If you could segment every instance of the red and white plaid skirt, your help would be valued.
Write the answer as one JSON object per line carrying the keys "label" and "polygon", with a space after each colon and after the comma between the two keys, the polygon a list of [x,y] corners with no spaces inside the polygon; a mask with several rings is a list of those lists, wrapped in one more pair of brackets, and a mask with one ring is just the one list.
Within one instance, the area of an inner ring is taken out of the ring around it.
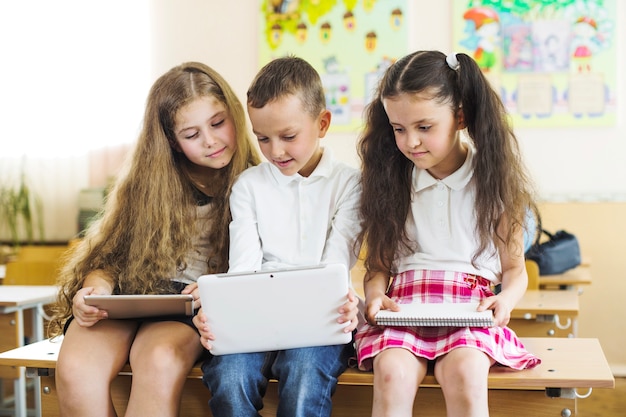
{"label": "red and white plaid skirt", "polygon": [[[371,370],[374,356],[388,348],[405,348],[417,356],[431,360],[443,355],[458,347],[472,347],[480,350],[495,360],[498,364],[518,370],[532,368],[541,363],[540,359],[527,351],[514,332],[507,327],[425,327],[373,326],[366,323],[358,331],[355,337],[359,370]],[[452,303],[475,302],[493,295],[490,281],[485,278],[465,273],[445,271],[412,270],[396,275],[387,294],[394,301],[401,304],[414,302]]]}

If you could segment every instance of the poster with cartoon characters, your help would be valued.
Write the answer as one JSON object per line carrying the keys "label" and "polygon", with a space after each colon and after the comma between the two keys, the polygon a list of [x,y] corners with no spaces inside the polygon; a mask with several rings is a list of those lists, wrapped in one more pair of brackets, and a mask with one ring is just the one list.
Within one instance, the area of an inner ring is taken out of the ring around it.
{"label": "poster with cartoon characters", "polygon": [[407,0],[260,0],[260,66],[277,57],[293,54],[309,61],[320,74],[325,88],[327,106],[332,113],[331,131],[357,131],[361,127],[364,107],[371,100],[379,79],[386,68],[397,59],[406,54],[408,46],[407,11]]}
{"label": "poster with cartoon characters", "polygon": [[453,27],[454,51],[466,53],[474,58],[499,94],[513,118],[514,126],[542,127],[557,126],[604,126],[616,124],[616,107],[617,70],[615,39],[615,21],[617,0],[564,0],[554,1],[536,0],[518,1],[496,0],[453,0]]}

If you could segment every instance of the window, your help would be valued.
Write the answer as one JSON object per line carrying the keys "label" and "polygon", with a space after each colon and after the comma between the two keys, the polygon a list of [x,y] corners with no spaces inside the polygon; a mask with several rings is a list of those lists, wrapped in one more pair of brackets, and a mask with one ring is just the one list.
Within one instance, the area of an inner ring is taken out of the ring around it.
{"label": "window", "polygon": [[138,133],[146,97],[152,81],[150,75],[150,33],[148,0],[119,0],[97,1],[65,0],[13,1],[0,3],[0,36],[2,40],[2,64],[0,68],[0,108],[2,156],[34,158],[64,157],[84,154],[87,150],[134,141]]}

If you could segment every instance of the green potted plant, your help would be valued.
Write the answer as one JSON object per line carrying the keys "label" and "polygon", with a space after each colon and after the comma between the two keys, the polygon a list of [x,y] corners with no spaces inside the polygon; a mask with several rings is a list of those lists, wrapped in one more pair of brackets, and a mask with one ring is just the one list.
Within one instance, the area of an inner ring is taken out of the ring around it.
{"label": "green potted plant", "polygon": [[10,244],[15,252],[22,242],[32,244],[35,240],[35,232],[37,232],[39,240],[44,241],[43,206],[41,198],[31,190],[27,183],[25,174],[22,172],[18,184],[0,184],[0,231],[10,239]]}

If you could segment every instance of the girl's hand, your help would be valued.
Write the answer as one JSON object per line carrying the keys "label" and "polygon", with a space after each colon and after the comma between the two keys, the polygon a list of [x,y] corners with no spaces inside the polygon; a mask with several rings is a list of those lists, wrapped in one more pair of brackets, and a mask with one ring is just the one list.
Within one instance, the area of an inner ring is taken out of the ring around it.
{"label": "girl's hand", "polygon": [[193,297],[194,305],[194,309],[197,309],[201,307],[201,301],[199,292],[198,285],[197,283],[191,283],[193,284],[188,284],[181,292],[181,294],[191,294]]}
{"label": "girl's hand", "polygon": [[214,334],[210,330],[210,328],[207,323],[207,318],[202,309],[200,309],[197,314],[193,318],[193,322],[200,334],[200,340],[203,347],[208,350],[212,349],[211,340],[212,342],[215,338]]}
{"label": "girl's hand", "polygon": [[494,325],[501,327],[505,326],[509,323],[512,311],[515,305],[502,293],[482,299],[478,307],[477,311],[493,310],[494,316]]}
{"label": "girl's hand", "polygon": [[347,302],[339,308],[339,312],[341,315],[338,320],[339,323],[348,323],[344,329],[344,333],[349,333],[353,331],[357,327],[358,323],[358,298],[352,288],[350,288],[347,297]]}
{"label": "girl's hand", "polygon": [[366,318],[367,322],[371,325],[376,325],[375,315],[381,310],[401,311],[399,305],[386,295],[381,293],[380,295],[372,296],[366,299]]}
{"label": "girl's hand", "polygon": [[79,325],[83,327],[90,327],[97,323],[99,320],[108,318],[108,314],[105,310],[101,310],[96,307],[87,305],[84,300],[84,296],[94,294],[108,295],[110,292],[107,287],[82,287],[75,295],[73,299],[72,310],[74,318]]}

